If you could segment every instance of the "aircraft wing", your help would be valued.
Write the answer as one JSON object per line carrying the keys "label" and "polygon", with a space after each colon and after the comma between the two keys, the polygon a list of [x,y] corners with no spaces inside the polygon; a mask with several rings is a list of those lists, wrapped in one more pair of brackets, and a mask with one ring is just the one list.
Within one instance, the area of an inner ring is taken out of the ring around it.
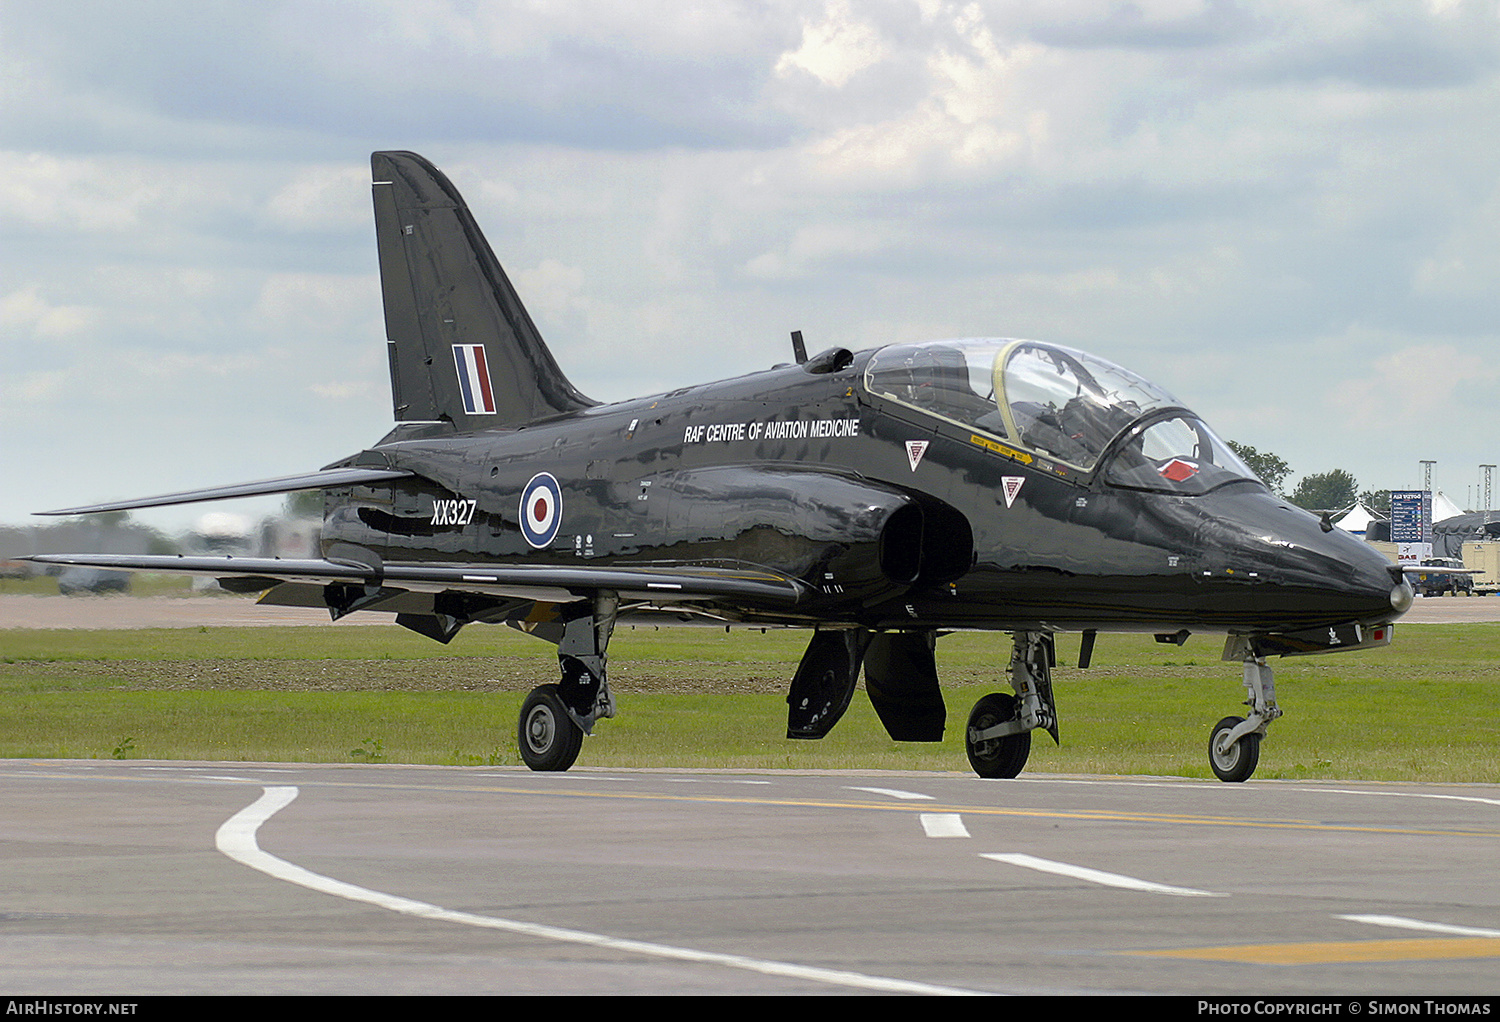
{"label": "aircraft wing", "polygon": [[208,488],[39,512],[35,514],[53,516],[74,515],[264,495],[388,481],[413,475],[410,471],[376,468],[339,468]]}
{"label": "aircraft wing", "polygon": [[310,584],[371,584],[422,592],[453,590],[558,603],[569,602],[606,589],[627,598],[665,602],[700,601],[731,598],[788,606],[797,603],[807,587],[796,579],[767,571],[691,566],[608,566],[403,564],[387,563],[378,569],[355,561],[224,556],[73,554],[37,554],[25,559],[38,563],[231,578],[237,591],[256,591],[287,582]]}
{"label": "aircraft wing", "polygon": [[1401,565],[1401,569],[1404,574],[1464,574],[1475,575],[1484,573],[1484,569],[1480,569],[1460,567],[1449,567],[1433,565],[1408,565]]}

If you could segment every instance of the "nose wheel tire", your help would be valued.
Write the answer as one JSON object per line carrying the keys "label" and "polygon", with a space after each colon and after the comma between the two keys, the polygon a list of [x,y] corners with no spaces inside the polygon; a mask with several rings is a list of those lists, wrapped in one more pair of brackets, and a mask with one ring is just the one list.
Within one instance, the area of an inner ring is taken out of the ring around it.
{"label": "nose wheel tire", "polygon": [[581,749],[584,734],[567,713],[556,684],[538,686],[528,695],[521,708],[518,730],[518,743],[523,762],[534,771],[566,771],[575,761]]}
{"label": "nose wheel tire", "polygon": [[1230,716],[1219,721],[1212,731],[1209,746],[1209,759],[1212,770],[1220,780],[1228,782],[1243,782],[1252,775],[1258,763],[1261,735],[1254,732],[1242,736],[1239,741],[1223,749],[1219,746],[1222,739],[1245,719],[1237,716]]}
{"label": "nose wheel tire", "polygon": [[[1019,775],[1027,762],[1031,745],[1031,731],[978,741],[965,737],[966,750],[971,767],[981,778],[1013,778]],[[1014,696],[1004,693],[992,693],[983,697],[975,704],[968,721],[968,734],[1018,718],[1017,702]]]}

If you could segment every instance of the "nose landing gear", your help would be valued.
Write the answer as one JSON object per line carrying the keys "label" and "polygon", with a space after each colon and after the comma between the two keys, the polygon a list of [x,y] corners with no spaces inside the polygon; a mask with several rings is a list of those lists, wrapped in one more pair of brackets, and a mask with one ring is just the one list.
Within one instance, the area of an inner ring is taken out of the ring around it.
{"label": "nose landing gear", "polygon": [[1228,782],[1243,782],[1252,775],[1258,763],[1260,744],[1271,721],[1282,715],[1282,710],[1276,705],[1273,671],[1264,658],[1247,649],[1243,651],[1244,683],[1248,691],[1246,705],[1251,708],[1247,717],[1232,716],[1223,718],[1214,726],[1209,743],[1209,760],[1211,769],[1220,780]]}
{"label": "nose landing gear", "polygon": [[1228,782],[1241,782],[1249,778],[1258,764],[1261,734],[1254,731],[1244,733],[1236,740],[1231,740],[1234,729],[1246,723],[1244,717],[1230,716],[1224,718],[1215,725],[1209,742],[1209,756],[1211,769],[1219,779]]}

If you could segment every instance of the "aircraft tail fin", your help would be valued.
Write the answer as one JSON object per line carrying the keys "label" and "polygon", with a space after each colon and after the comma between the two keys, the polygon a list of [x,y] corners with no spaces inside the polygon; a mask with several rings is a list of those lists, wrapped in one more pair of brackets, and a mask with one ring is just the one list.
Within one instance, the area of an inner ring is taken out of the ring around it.
{"label": "aircraft tail fin", "polygon": [[443,173],[422,157],[410,152],[372,153],[374,208],[395,417],[398,422],[449,420],[459,432],[511,425],[596,404],[576,390],[560,370],[458,191]]}

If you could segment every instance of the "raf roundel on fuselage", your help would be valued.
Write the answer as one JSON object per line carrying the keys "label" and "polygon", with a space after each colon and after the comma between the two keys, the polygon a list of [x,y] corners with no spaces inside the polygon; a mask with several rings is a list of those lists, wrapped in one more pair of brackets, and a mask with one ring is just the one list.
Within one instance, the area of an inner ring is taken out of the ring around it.
{"label": "raf roundel on fuselage", "polygon": [[562,519],[562,504],[561,489],[555,477],[545,472],[534,476],[524,488],[520,502],[519,513],[522,534],[531,547],[540,549],[549,545],[557,535]]}

